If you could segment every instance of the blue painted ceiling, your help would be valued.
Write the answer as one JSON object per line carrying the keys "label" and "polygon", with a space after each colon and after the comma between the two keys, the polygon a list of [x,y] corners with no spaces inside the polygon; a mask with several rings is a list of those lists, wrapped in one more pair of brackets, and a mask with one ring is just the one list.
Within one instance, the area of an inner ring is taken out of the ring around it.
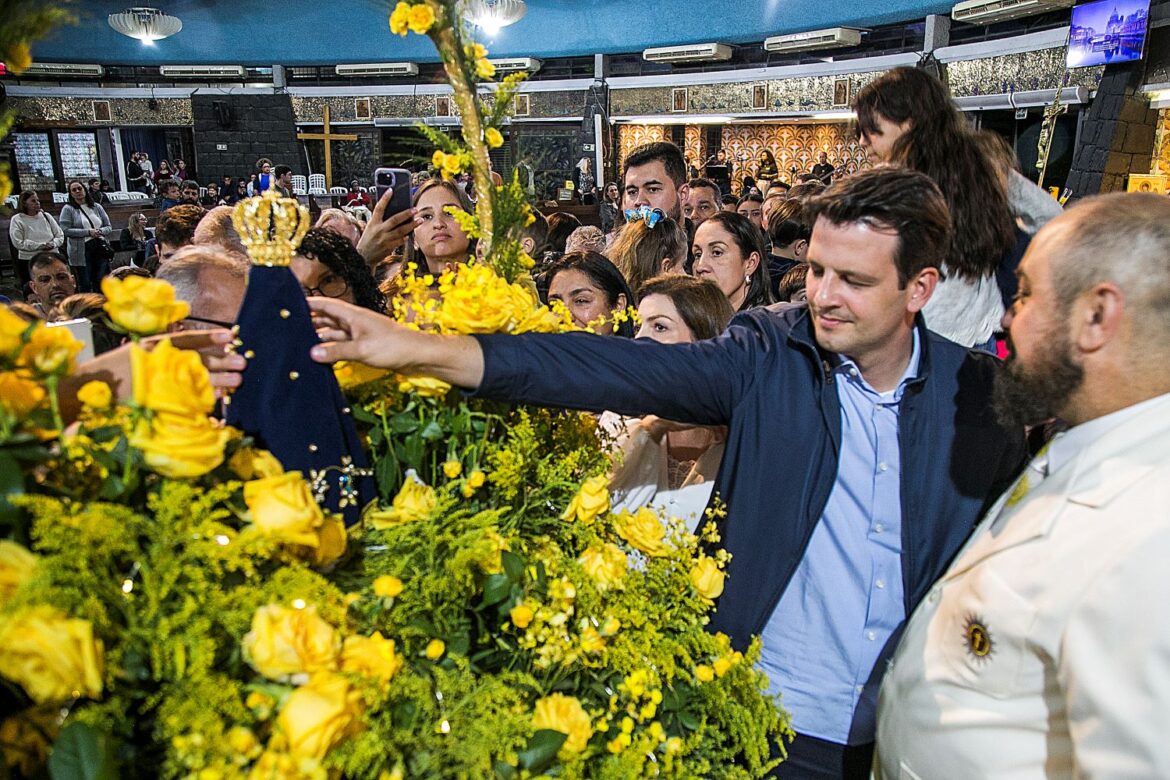
{"label": "blue painted ceiling", "polygon": [[[136,65],[179,64],[236,64],[253,66],[404,61],[432,62],[438,60],[428,39],[414,34],[403,39],[390,33],[387,22],[391,4],[385,0],[155,0],[149,3],[181,18],[185,27],[177,35],[148,46],[112,31],[105,16],[129,7],[133,0],[86,0],[77,4],[81,19],[76,26],[62,28],[33,48],[36,60]],[[952,3],[923,0],[712,0],[528,0],[529,12],[521,21],[500,31],[494,39],[483,39],[494,56],[554,57],[638,51],[648,47],[714,41],[730,43],[758,41],[767,36],[840,25],[865,27],[921,18],[928,13],[948,13]]]}

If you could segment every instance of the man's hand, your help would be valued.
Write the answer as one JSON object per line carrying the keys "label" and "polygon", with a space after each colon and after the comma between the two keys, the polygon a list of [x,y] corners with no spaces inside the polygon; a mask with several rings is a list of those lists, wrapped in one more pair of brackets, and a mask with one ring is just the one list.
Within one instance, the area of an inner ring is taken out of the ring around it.
{"label": "man's hand", "polygon": [[323,343],[312,348],[311,356],[316,362],[331,363],[341,360],[356,361],[372,367],[394,370],[410,375],[431,376],[460,387],[476,388],[482,380],[484,367],[482,351],[477,341],[469,336],[445,336],[425,333],[405,327],[378,313],[331,298],[309,297],[308,302],[318,334]]}
{"label": "man's hand", "polygon": [[404,243],[405,239],[418,225],[415,216],[415,209],[409,209],[384,219],[385,212],[393,195],[393,188],[389,188],[374,206],[371,217],[357,244],[358,251],[366,260],[371,269]]}

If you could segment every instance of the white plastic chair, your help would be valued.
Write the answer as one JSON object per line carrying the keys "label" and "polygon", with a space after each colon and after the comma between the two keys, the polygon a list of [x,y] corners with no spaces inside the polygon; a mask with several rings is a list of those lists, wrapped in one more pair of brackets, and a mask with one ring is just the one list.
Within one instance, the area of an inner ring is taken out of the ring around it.
{"label": "white plastic chair", "polygon": [[119,191],[109,193],[109,196],[112,201],[127,201],[131,199],[131,195],[126,192]]}
{"label": "white plastic chair", "polygon": [[292,189],[295,195],[306,195],[308,190],[307,178],[303,175],[294,175],[291,177],[292,185]]}
{"label": "white plastic chair", "polygon": [[329,189],[329,194],[337,196],[343,196],[347,194],[348,190],[344,187],[335,186]]}
{"label": "white plastic chair", "polygon": [[199,189],[199,194],[201,198],[206,196],[209,189],[205,186],[200,186]]}
{"label": "white plastic chair", "polygon": [[54,192],[52,194],[52,203],[67,203],[67,197],[66,193]]}
{"label": "white plastic chair", "polygon": [[310,174],[308,178],[308,195],[327,195],[326,182],[324,174]]}

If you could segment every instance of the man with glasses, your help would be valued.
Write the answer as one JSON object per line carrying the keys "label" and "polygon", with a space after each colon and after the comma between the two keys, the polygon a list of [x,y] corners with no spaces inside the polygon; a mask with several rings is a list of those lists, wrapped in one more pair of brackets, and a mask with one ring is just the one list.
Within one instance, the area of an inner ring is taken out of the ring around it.
{"label": "man with glasses", "polygon": [[203,330],[232,327],[238,315],[245,294],[248,266],[245,261],[207,246],[188,246],[176,252],[170,261],[159,267],[157,278],[167,282],[175,289],[176,300],[186,301],[190,306],[189,316],[178,324],[176,330]]}
{"label": "man with glasses", "polygon": [[76,292],[76,282],[67,263],[61,255],[51,252],[42,252],[35,255],[29,262],[31,280],[29,284],[32,293],[28,301],[45,319],[52,319],[56,314],[57,306],[66,298]]}

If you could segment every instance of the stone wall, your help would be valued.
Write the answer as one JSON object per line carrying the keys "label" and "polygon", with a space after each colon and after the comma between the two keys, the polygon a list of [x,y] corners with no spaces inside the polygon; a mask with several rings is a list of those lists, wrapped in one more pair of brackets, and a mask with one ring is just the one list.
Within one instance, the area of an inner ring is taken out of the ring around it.
{"label": "stone wall", "polygon": [[[304,152],[296,136],[292,105],[288,95],[207,95],[197,94],[192,97],[194,120],[194,137],[200,175],[206,180],[217,180],[226,174],[235,177],[253,173],[257,158],[267,157],[275,164],[288,164],[297,174],[307,174]],[[231,121],[224,127],[216,113],[215,103],[220,103],[231,113]]]}
{"label": "stone wall", "polygon": [[1076,150],[1067,183],[1074,197],[1125,190],[1127,176],[1132,173],[1146,173],[1150,171],[1159,111],[1150,108],[1146,96],[1139,91],[1143,80],[1142,62],[1106,66],[1096,94],[1081,130],[1080,146]]}

